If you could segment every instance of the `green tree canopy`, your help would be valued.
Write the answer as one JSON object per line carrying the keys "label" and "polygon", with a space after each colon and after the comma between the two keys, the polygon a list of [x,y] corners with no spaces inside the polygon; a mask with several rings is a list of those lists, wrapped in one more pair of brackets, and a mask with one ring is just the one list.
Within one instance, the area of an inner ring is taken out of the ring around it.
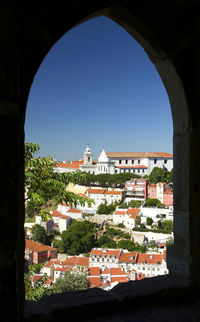
{"label": "green tree canopy", "polygon": [[160,227],[163,232],[163,233],[167,233],[170,234],[173,230],[173,221],[171,220],[164,220],[162,221],[161,222],[161,227]]}
{"label": "green tree canopy", "polygon": [[97,241],[97,246],[103,248],[117,248],[117,244],[116,243],[113,239],[114,238],[112,238],[107,235],[102,235]]}
{"label": "green tree canopy", "polygon": [[118,248],[127,249],[129,251],[133,251],[135,250],[135,246],[133,242],[130,240],[123,240],[125,239],[121,240],[118,242]]}
{"label": "green tree canopy", "polygon": [[141,216],[137,216],[135,219],[135,225],[136,227],[140,226],[141,222]]}
{"label": "green tree canopy", "polygon": [[168,171],[158,167],[154,167],[149,176],[149,182],[152,183],[157,184],[155,183],[162,182],[167,182],[167,179]]}
{"label": "green tree canopy", "polygon": [[147,225],[151,226],[153,223],[153,219],[149,217],[147,217],[146,220],[146,225]]}
{"label": "green tree canopy", "polygon": [[45,228],[37,224],[35,224],[34,226],[33,224],[31,231],[32,239],[37,242],[44,244],[46,244],[47,240],[47,234]]}
{"label": "green tree canopy", "polygon": [[107,205],[105,204],[101,204],[98,206],[97,213],[98,214],[112,214],[116,209],[116,205],[114,204]]}
{"label": "green tree canopy", "polygon": [[173,169],[168,173],[167,178],[167,182],[169,183],[173,183]]}
{"label": "green tree canopy", "polygon": [[[51,156],[45,157],[35,157],[39,151],[39,145],[32,143],[25,143],[24,159],[25,161],[25,179],[26,201],[26,215],[33,215],[34,211],[38,212],[41,211],[41,207],[46,204],[47,200],[54,200],[58,203],[64,201],[71,204],[71,205],[76,206],[78,202],[82,205],[87,201],[84,197],[75,194],[71,192],[66,191],[66,187],[69,182],[77,183],[84,182],[86,175],[80,171],[73,172],[67,173],[58,173],[54,172],[53,167],[55,166],[55,162]],[[90,199],[89,203],[93,201]]]}
{"label": "green tree canopy", "polygon": [[137,200],[133,200],[129,202],[129,207],[134,208],[139,208],[140,207],[142,202]]}
{"label": "green tree canopy", "polygon": [[70,255],[78,255],[81,253],[86,253],[90,251],[94,247],[96,243],[95,236],[97,228],[96,229],[96,224],[88,222],[88,221],[79,222],[74,220],[70,226],[67,230],[62,232],[61,237],[61,244],[62,252],[66,253]]}
{"label": "green tree canopy", "polygon": [[156,207],[161,205],[161,203],[159,199],[148,198],[148,200],[147,198],[144,206],[147,207]]}
{"label": "green tree canopy", "polygon": [[40,300],[43,296],[48,295],[59,292],[59,290],[55,288],[52,289],[50,288],[45,287],[45,281],[47,280],[47,276],[46,275],[42,276],[41,277],[38,281],[34,283],[34,287],[32,284],[30,280],[30,274],[26,274],[25,272],[24,276],[25,294],[25,299],[28,300],[32,300],[36,301]]}
{"label": "green tree canopy", "polygon": [[66,272],[64,277],[61,278],[61,277],[57,279],[55,284],[55,288],[59,290],[59,292],[66,292],[71,291],[84,290],[89,288],[90,284],[90,283],[85,274],[84,273],[78,274],[80,273],[76,273]]}

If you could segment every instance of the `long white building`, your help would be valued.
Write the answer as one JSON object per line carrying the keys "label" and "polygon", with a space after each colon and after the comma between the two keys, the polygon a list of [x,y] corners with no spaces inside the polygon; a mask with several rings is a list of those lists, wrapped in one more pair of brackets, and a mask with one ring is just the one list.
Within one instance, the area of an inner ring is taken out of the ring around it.
{"label": "long white building", "polygon": [[142,176],[150,174],[154,167],[157,167],[171,171],[173,167],[173,155],[169,153],[165,152],[106,152],[103,148],[100,154],[97,161],[92,161],[92,153],[90,149],[89,145],[87,145],[84,155],[83,160],[77,161],[73,161],[70,163],[58,163],[57,167],[53,169],[57,172],[68,172],[80,170],[80,171],[89,173],[94,174],[103,174],[107,173],[111,174],[128,172],[140,175]]}

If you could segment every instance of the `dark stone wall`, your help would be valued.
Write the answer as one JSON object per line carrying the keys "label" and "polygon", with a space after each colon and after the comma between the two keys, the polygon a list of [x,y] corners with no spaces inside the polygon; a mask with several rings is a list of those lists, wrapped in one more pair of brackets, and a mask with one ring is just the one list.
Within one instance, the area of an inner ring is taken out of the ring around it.
{"label": "dark stone wall", "polygon": [[111,0],[82,1],[78,0],[69,2],[62,0],[56,2],[33,0],[26,1],[2,0],[0,4],[0,107],[1,155],[0,162],[1,194],[0,256],[0,321],[21,321],[23,317],[24,296],[23,279],[24,234],[23,227],[24,216],[23,199],[23,153],[25,109],[31,85],[35,75],[43,59],[50,49],[63,34],[76,25],[89,18],[104,14],[123,26],[144,48],[159,72],[168,93],[172,109],[174,128],[175,200],[175,246],[168,249],[168,264],[172,276],[181,277],[185,284],[199,287],[200,281],[199,274],[200,262],[199,258],[200,236],[199,232],[200,218],[198,209],[200,188],[199,183],[200,174],[199,157],[200,151],[199,136],[200,121],[199,68],[200,64],[199,45],[199,16],[200,10],[198,1],[184,0],[147,0],[139,1],[123,0],[119,1]]}

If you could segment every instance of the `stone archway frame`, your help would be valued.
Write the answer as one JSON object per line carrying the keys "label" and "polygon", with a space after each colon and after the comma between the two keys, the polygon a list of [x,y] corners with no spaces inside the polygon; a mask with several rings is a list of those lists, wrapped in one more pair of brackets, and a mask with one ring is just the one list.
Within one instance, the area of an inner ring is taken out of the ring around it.
{"label": "stone archway frame", "polygon": [[[153,36],[137,18],[125,9],[118,5],[116,5],[99,11],[78,22],[77,25],[89,19],[104,15],[120,25],[132,36],[138,41],[145,50],[156,68],[162,80],[167,91],[170,102],[172,112],[174,132],[173,136],[174,166],[175,171],[174,190],[174,223],[175,245],[170,247],[168,250],[167,258],[170,274],[137,282],[124,283],[114,288],[109,294],[101,290],[90,289],[85,294],[87,300],[83,299],[82,294],[78,299],[83,306],[95,301],[95,305],[99,305],[103,302],[105,303],[123,301],[128,298],[133,298],[138,295],[142,296],[157,292],[166,289],[188,286],[190,285],[190,241],[189,218],[189,139],[190,123],[186,98],[181,80],[172,62],[169,54],[167,55]],[[34,305],[34,309],[27,307],[26,316],[33,315],[36,305],[38,313],[50,315],[56,308],[55,302],[58,300],[54,294],[50,299],[41,300],[41,304]],[[65,303],[69,303],[69,298],[73,302],[73,297],[77,302],[77,295],[69,294],[64,294],[59,300],[58,306],[63,310],[67,310],[71,307]],[[54,301],[54,306],[50,304]]]}

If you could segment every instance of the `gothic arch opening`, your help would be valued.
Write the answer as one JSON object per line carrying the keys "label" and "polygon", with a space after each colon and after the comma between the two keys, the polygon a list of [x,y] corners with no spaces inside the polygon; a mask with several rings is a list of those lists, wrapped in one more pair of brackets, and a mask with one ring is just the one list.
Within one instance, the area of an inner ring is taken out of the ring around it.
{"label": "gothic arch opening", "polygon": [[[195,196],[191,196],[191,186],[197,184],[195,180],[193,170],[189,168],[190,164],[196,165],[194,158],[188,158],[195,155],[194,149],[199,145],[195,132],[198,120],[193,125],[194,134],[191,138],[191,115],[189,115],[187,101],[189,97],[194,106],[192,90],[188,91],[189,84],[186,80],[184,65],[185,58],[184,51],[188,52],[193,40],[189,36],[184,39],[172,34],[173,29],[176,25],[173,19],[170,29],[172,35],[168,36],[160,19],[156,27],[154,21],[150,22],[148,16],[152,16],[156,19],[154,12],[156,8],[151,6],[143,11],[138,8],[127,8],[115,5],[105,9],[101,9],[103,4],[92,7],[85,5],[82,12],[74,8],[68,16],[69,20],[66,23],[66,17],[56,8],[48,8],[48,18],[42,5],[39,14],[35,15],[33,6],[33,13],[28,14],[32,9],[23,8],[27,15],[22,17],[22,25],[26,28],[21,28],[21,41],[20,46],[24,49],[20,57],[20,76],[19,83],[16,87],[17,100],[13,92],[10,80],[7,95],[11,100],[3,105],[3,115],[14,117],[17,121],[18,129],[10,121],[8,130],[13,128],[17,138],[12,137],[17,147],[18,162],[21,168],[15,171],[17,184],[15,190],[20,187],[18,202],[13,198],[13,203],[18,212],[18,220],[17,224],[19,228],[15,237],[15,253],[12,258],[13,264],[9,261],[9,265],[13,266],[17,273],[12,285],[17,285],[17,292],[12,300],[16,311],[22,315],[23,307],[23,278],[22,274],[23,260],[23,172],[22,168],[23,162],[23,123],[25,107],[32,80],[42,60],[53,44],[69,29],[87,19],[100,15],[104,15],[112,19],[121,25],[136,38],[146,51],[159,72],[168,93],[171,105],[174,125],[174,158],[175,180],[174,184],[175,198],[175,245],[168,252],[168,262],[172,279],[176,276],[176,282],[171,283],[159,277],[159,286],[156,290],[173,287],[187,285],[191,281],[198,281],[198,260],[194,248],[191,252],[190,245],[198,244],[199,240],[197,232],[190,215],[191,208],[195,214],[196,201]],[[125,298],[122,287],[117,295]],[[56,26],[52,22],[55,13],[57,22]],[[190,230],[194,233],[193,240],[190,239]],[[162,17],[163,8],[159,8],[160,17]],[[181,42],[175,45],[176,36]],[[14,254],[12,241],[10,251]],[[180,28],[184,25],[180,17]],[[129,287],[130,294],[135,293]],[[141,282],[146,290],[145,282]],[[18,103],[21,109],[17,109]],[[150,290],[151,285],[147,282]],[[182,279],[180,283],[178,276]],[[14,182],[12,177],[10,182]],[[185,93],[187,91],[187,100]],[[169,41],[173,38],[172,43]]]}

